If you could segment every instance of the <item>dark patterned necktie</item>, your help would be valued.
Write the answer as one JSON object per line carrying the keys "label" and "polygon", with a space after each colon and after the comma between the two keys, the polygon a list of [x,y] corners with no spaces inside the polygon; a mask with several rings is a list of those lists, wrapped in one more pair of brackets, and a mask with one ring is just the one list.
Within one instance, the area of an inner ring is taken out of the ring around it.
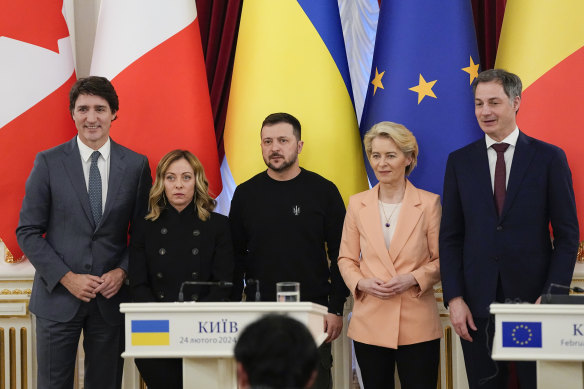
{"label": "dark patterned necktie", "polygon": [[504,143],[497,144],[493,144],[491,147],[497,152],[497,158],[495,167],[494,182],[494,195],[495,203],[499,217],[501,215],[503,207],[506,194],[506,166],[504,157],[504,153],[508,148],[510,144]]}
{"label": "dark patterned necktie", "polygon": [[91,164],[89,174],[89,184],[88,191],[91,209],[96,227],[99,225],[102,215],[102,185],[101,176],[98,167],[97,162],[100,156],[101,155],[99,151],[94,151],[91,156]]}

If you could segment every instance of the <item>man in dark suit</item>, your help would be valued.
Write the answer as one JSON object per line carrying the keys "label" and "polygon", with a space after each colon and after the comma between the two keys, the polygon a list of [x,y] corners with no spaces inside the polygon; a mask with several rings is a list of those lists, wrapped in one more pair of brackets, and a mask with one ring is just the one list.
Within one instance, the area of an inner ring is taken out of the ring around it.
{"label": "man in dark suit", "polygon": [[84,334],[85,368],[85,389],[120,388],[123,363],[120,357],[123,337],[122,317],[118,307],[124,298],[124,283],[128,270],[128,233],[130,225],[145,215],[151,179],[147,158],[119,145],[109,138],[110,124],[115,120],[119,105],[117,94],[109,81],[102,77],[88,77],[77,81],[70,91],[70,111],[79,134],[68,142],[38,154],[27,182],[17,233],[18,243],[36,270],[29,310],[36,315],[38,388],[72,388],[77,348],[81,330]]}
{"label": "man in dark suit", "polygon": [[[445,174],[440,242],[441,273],[445,304],[449,306],[452,325],[461,339],[470,388],[506,388],[509,363],[492,361],[490,355],[494,331],[494,321],[489,312],[489,305],[494,302],[519,302],[538,303],[551,284],[570,285],[577,253],[579,232],[571,174],[565,154],[560,148],[527,136],[516,127],[516,114],[520,106],[522,86],[519,77],[503,70],[495,69],[480,73],[473,86],[475,97],[475,114],[485,137],[449,155]],[[517,362],[516,366],[521,388],[536,387],[535,362]]]}

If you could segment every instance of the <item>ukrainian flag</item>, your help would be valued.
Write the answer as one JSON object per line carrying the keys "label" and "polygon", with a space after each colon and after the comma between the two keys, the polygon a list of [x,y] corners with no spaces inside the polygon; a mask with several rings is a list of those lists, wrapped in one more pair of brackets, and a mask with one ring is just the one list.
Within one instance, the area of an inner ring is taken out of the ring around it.
{"label": "ukrainian flag", "polygon": [[131,320],[131,338],[133,346],[158,346],[169,345],[169,320]]}
{"label": "ukrainian flag", "polygon": [[[239,184],[266,168],[262,158],[260,144],[260,129],[262,121],[269,113],[286,112],[298,117],[302,126],[302,138],[305,142],[300,158],[301,166],[318,173],[336,184],[345,201],[354,193],[367,189],[367,183],[362,156],[357,121],[352,99],[350,80],[337,0],[246,0],[243,5],[224,135],[226,160],[235,184]],[[222,175],[227,172],[222,167]]]}
{"label": "ukrainian flag", "polygon": [[[518,0],[508,0],[505,12],[495,66],[517,74],[522,80],[524,90],[517,120],[519,128],[529,135],[561,147],[565,152],[572,172],[575,197],[581,200],[578,204],[578,217],[580,226],[584,226],[584,207],[581,201],[584,197],[584,134],[584,118],[581,112],[584,99],[584,82],[581,75],[584,64],[584,0],[543,1]],[[581,237],[584,237],[584,229],[581,227]]]}

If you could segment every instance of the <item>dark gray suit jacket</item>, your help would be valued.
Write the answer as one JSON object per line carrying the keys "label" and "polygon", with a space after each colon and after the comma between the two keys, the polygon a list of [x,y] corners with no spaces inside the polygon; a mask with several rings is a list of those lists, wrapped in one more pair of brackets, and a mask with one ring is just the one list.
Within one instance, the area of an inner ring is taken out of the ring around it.
{"label": "dark gray suit jacket", "polygon": [[[24,198],[18,227],[16,231],[19,245],[36,270],[30,305],[31,312],[40,317],[59,322],[66,322],[72,319],[79,309],[81,301],[74,296],[59,282],[67,272],[100,275],[119,267],[128,272],[128,232],[130,226],[145,215],[151,180],[150,170],[147,158],[111,141],[110,167],[107,198],[101,224],[95,227],[90,207],[76,136],[71,141],[39,153],[35,159],[34,166],[26,183],[26,193]],[[120,324],[119,304],[124,294],[120,292],[108,300],[100,294],[96,297],[100,311],[106,321],[112,324]]]}

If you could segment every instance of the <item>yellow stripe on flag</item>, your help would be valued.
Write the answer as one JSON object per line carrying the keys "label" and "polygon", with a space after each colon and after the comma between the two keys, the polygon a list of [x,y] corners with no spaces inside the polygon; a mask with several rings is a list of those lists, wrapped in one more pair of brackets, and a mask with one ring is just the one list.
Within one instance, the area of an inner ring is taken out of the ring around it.
{"label": "yellow stripe on flag", "polygon": [[506,5],[504,19],[500,37],[495,67],[504,69],[518,74],[521,78],[525,89],[550,69],[584,45],[584,0],[508,0]]}
{"label": "yellow stripe on flag", "polygon": [[366,189],[367,185],[357,121],[351,99],[341,75],[333,59],[314,26],[296,1],[253,0],[244,2],[238,40],[224,136],[225,154],[235,182],[239,184],[266,168],[261,156],[260,129],[262,121],[268,114],[276,112],[287,112],[297,117],[302,124],[302,138],[305,143],[300,158],[300,165],[335,182],[346,203],[350,195]]}
{"label": "yellow stripe on flag", "polygon": [[132,346],[150,346],[169,345],[169,333],[132,333]]}

